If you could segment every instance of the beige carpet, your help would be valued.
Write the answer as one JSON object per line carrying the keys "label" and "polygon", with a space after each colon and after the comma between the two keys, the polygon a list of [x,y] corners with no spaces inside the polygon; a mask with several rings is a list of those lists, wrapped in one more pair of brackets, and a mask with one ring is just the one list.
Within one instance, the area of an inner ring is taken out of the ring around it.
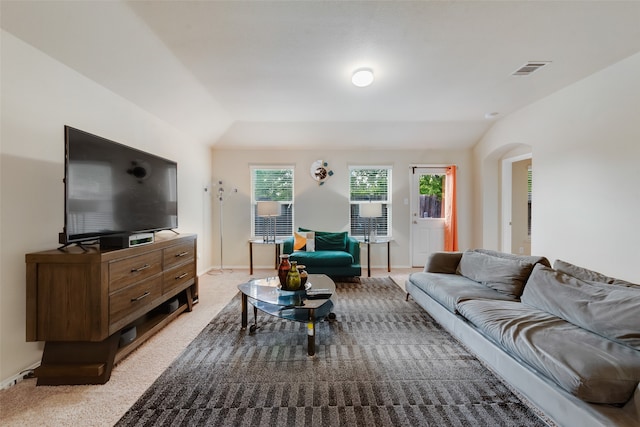
{"label": "beige carpet", "polygon": [[[221,309],[225,307],[237,291],[237,285],[251,278],[246,270],[238,270],[202,276],[200,280],[200,303],[196,305],[193,312],[181,315],[115,367],[109,382],[103,385],[36,387],[36,379],[25,380],[6,390],[0,391],[0,426],[113,426],[143,393]],[[390,275],[404,290],[404,279],[410,270],[400,270]],[[253,277],[266,277],[273,274],[274,270],[256,270]],[[372,270],[372,276],[389,276],[385,269]]]}

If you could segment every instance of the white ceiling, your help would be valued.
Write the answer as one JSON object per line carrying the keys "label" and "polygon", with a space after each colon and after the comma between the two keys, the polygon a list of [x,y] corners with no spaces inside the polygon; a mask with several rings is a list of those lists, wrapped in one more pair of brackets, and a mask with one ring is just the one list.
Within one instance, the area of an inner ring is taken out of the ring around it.
{"label": "white ceiling", "polygon": [[[492,124],[484,113],[499,112],[498,119],[620,60],[640,51],[640,2],[636,1],[413,1],[136,1],[132,2],[98,1],[2,1],[2,28],[204,142],[223,148],[285,147],[364,148],[464,148],[474,145]],[[373,68],[377,80],[369,88],[357,88],[350,83],[351,71],[364,66]],[[514,71],[529,61],[553,61],[528,77],[511,76]]]}

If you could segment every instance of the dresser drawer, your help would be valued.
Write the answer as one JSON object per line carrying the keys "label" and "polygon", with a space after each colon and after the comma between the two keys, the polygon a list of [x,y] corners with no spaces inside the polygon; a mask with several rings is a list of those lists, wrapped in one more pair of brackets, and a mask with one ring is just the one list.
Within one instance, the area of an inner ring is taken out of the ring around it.
{"label": "dresser drawer", "polygon": [[162,251],[158,250],[140,255],[115,261],[109,264],[109,293],[113,292],[132,284],[146,279],[158,274],[162,271]]}
{"label": "dresser drawer", "polygon": [[174,266],[188,262],[193,260],[195,256],[195,246],[193,242],[186,243],[177,245],[164,249],[163,254],[164,265],[164,269],[166,270]]}
{"label": "dresser drawer", "polygon": [[195,263],[192,262],[187,264],[175,267],[163,273],[163,293],[165,294],[182,285],[193,281],[195,277]]}
{"label": "dresser drawer", "polygon": [[135,313],[141,309],[143,313],[149,310],[148,305],[161,296],[162,282],[162,276],[158,276],[138,283],[122,289],[114,293],[109,296],[109,312],[110,316],[109,321],[112,326],[119,321],[130,315]]}

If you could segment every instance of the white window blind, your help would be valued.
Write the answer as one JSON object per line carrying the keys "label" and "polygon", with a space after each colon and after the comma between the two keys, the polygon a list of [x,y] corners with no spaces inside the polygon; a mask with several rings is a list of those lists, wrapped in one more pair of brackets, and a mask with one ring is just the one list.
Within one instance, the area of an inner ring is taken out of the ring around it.
{"label": "white window blind", "polygon": [[391,236],[391,219],[392,215],[391,185],[392,169],[388,166],[350,166],[350,181],[349,185],[350,199],[350,227],[351,235],[355,237],[363,237],[368,219],[360,217],[360,205],[364,203],[382,203],[382,216],[378,218],[373,219],[373,225],[378,236]]}
{"label": "white window blind", "polygon": [[268,224],[266,218],[257,216],[257,201],[275,201],[279,202],[281,206],[280,215],[275,218],[276,237],[281,238],[293,235],[294,185],[294,170],[293,166],[250,166],[251,176],[252,196],[251,211],[251,235],[255,237],[263,236],[265,232],[265,228]]}

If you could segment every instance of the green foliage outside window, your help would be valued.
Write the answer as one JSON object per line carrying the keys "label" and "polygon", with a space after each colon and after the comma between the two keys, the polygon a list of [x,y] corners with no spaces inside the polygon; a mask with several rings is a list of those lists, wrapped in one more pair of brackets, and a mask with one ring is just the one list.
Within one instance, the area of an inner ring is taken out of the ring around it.
{"label": "green foliage outside window", "polygon": [[256,169],[254,180],[254,193],[256,201],[266,200],[287,202],[293,200],[292,190],[293,188],[293,169]]}
{"label": "green foliage outside window", "polygon": [[419,180],[420,192],[421,195],[433,196],[437,196],[438,200],[442,200],[443,189],[444,183],[445,175],[440,175],[428,174],[426,175],[421,175]]}
{"label": "green foliage outside window", "polygon": [[388,169],[352,169],[350,179],[350,197],[351,201],[387,201],[388,187]]}

